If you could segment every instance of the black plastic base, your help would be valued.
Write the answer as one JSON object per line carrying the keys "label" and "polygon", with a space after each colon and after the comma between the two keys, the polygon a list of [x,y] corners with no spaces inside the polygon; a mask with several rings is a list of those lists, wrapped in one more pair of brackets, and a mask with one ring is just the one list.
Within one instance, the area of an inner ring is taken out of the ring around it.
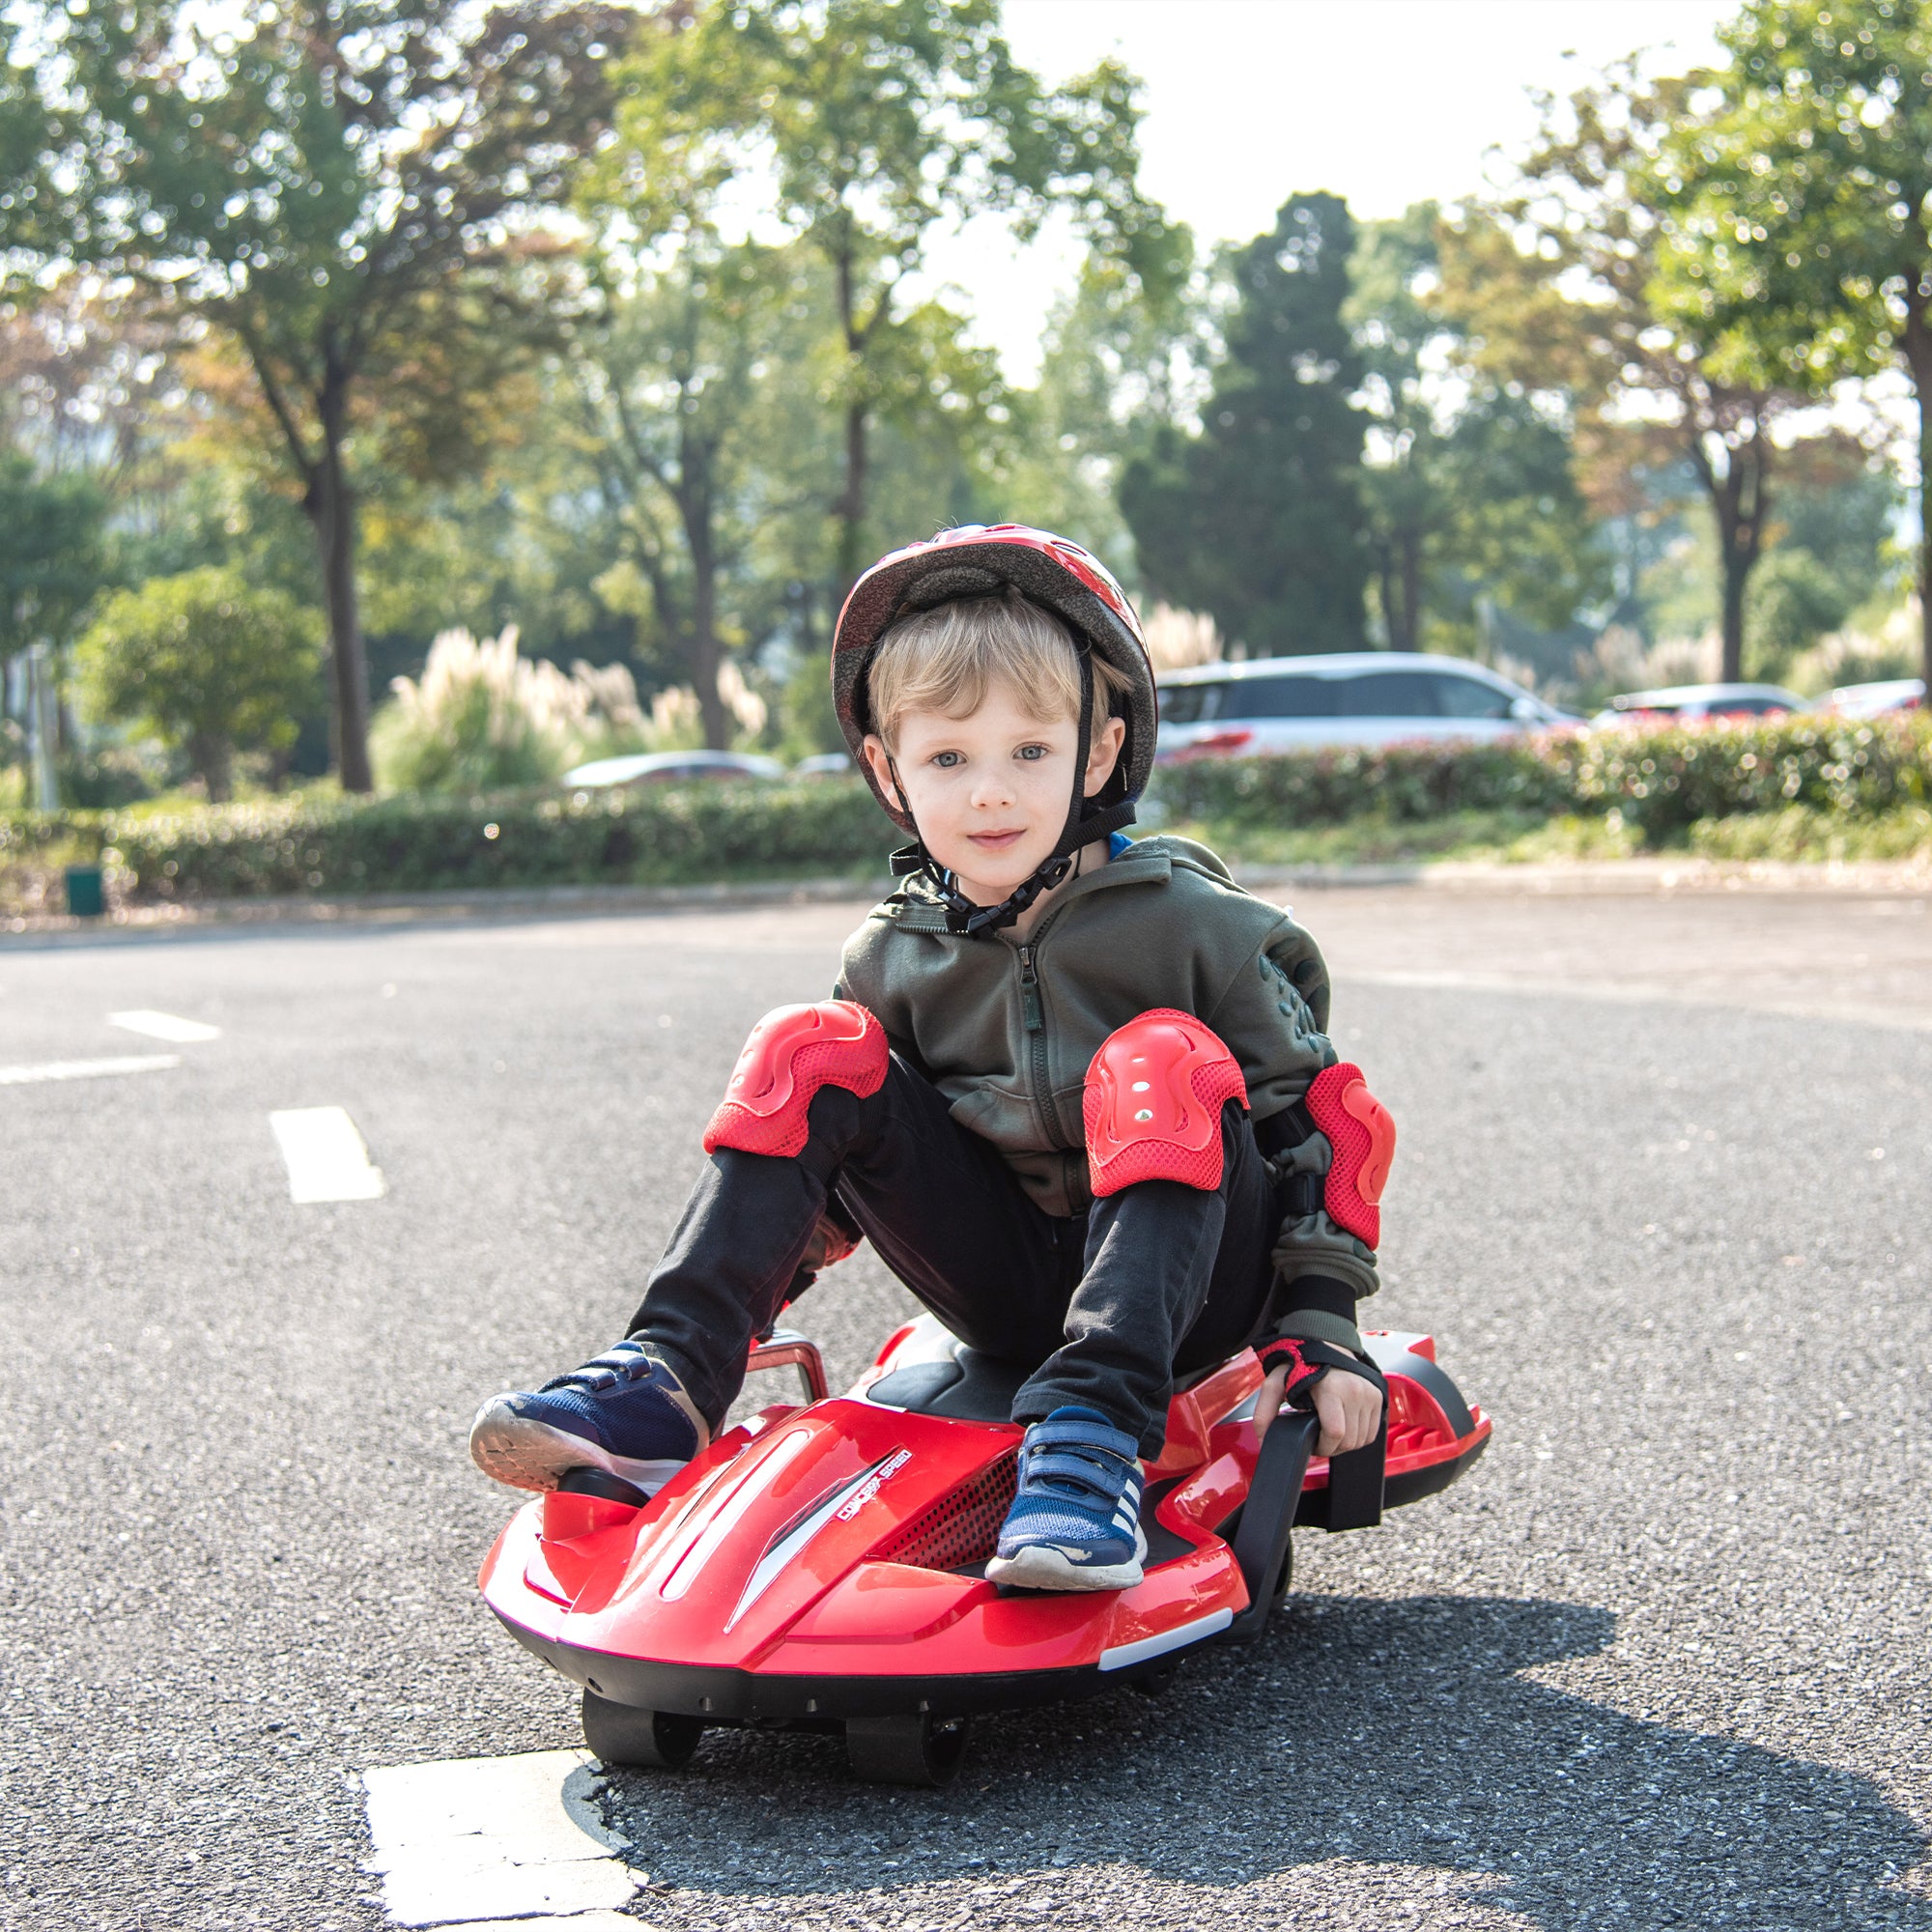
{"label": "black plastic base", "polygon": [[[499,1615],[499,1620],[521,1643],[574,1683],[606,1700],[638,1708],[699,1718],[711,1724],[753,1726],[817,1725],[848,1719],[919,1715],[952,1717],[1076,1700],[1129,1683],[1142,1673],[1133,1669],[1104,1672],[1093,1666],[1064,1670],[937,1677],[902,1676],[816,1677],[783,1676],[637,1659],[581,1649],[544,1637]],[[1194,1644],[1149,1661],[1148,1668],[1168,1666]]]}

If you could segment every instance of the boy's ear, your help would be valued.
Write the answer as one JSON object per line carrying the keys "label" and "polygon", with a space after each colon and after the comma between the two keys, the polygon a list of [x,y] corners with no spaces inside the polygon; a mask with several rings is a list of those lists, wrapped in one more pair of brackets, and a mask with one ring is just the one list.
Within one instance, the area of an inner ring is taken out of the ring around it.
{"label": "boy's ear", "polygon": [[1090,750],[1083,796],[1092,797],[1101,789],[1112,773],[1124,742],[1126,727],[1124,721],[1117,716],[1109,716],[1102,727],[1094,733]]}
{"label": "boy's ear", "polygon": [[866,734],[862,742],[862,753],[879,787],[902,810],[910,810],[895,780],[891,765],[891,755],[880,737],[875,733]]}

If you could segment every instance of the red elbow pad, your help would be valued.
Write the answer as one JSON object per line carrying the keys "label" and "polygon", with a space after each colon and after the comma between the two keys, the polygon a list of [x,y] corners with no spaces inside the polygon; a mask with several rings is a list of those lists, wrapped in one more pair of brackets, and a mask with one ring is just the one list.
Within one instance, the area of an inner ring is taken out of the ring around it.
{"label": "red elbow pad", "polygon": [[1303,1101],[1314,1123],[1329,1141],[1334,1155],[1325,1179],[1324,1208],[1335,1224],[1375,1249],[1379,1243],[1379,1204],[1397,1144],[1393,1118],[1370,1092],[1358,1066],[1345,1063],[1324,1069],[1312,1083]]}
{"label": "red elbow pad", "polygon": [[1221,1114],[1228,1099],[1249,1104],[1240,1067],[1219,1037],[1198,1019],[1174,1009],[1154,1009],[1138,1015],[1104,1040],[1090,1066],[1085,1085],[1083,1115],[1094,1196],[1106,1196],[1147,1179],[1174,1179],[1208,1191],[1219,1187],[1222,1176]]}
{"label": "red elbow pad", "polygon": [[724,1098],[705,1131],[702,1144],[707,1154],[723,1147],[760,1154],[793,1156],[804,1151],[809,1134],[808,1110],[812,1096],[826,1084],[841,1086],[865,1098],[882,1086],[888,1069],[889,1049],[884,1030],[874,1015],[853,1002],[829,1001],[776,1009],[757,1023],[741,1052]]}

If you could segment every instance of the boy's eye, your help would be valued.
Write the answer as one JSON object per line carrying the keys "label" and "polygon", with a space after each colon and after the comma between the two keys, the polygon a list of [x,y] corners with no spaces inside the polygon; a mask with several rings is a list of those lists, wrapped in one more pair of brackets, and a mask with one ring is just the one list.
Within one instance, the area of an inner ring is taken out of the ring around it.
{"label": "boy's eye", "polygon": [[1020,758],[1032,761],[1036,761],[1050,754],[1050,748],[1041,744],[1029,744],[1020,748],[1017,754]]}
{"label": "boy's eye", "polygon": [[942,769],[952,769],[963,761],[963,754],[955,751],[944,751],[934,754],[928,762]]}

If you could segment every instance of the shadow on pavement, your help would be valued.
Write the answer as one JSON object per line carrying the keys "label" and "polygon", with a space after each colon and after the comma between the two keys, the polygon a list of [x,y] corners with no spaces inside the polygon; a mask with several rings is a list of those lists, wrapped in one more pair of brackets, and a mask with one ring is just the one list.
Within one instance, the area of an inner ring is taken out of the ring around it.
{"label": "shadow on pavement", "polygon": [[1525,1669],[1604,1651],[1615,1633],[1607,1610],[1545,1603],[1439,1596],[1396,1602],[1302,1598],[1259,1644],[1198,1659],[1157,1701],[1126,1689],[1083,1705],[980,1720],[960,1781],[946,1793],[894,1792],[855,1782],[836,1739],[715,1733],[685,1775],[618,1774],[611,1806],[668,1904],[713,1912],[727,1898],[783,1918],[788,1908],[878,1920],[883,1890],[990,1920],[1018,1873],[1117,1917],[1133,1913],[1122,1890],[1171,1894],[1201,1921],[1254,1913],[1276,1894],[1354,1896],[1369,1888],[1408,1898],[1431,1889],[1556,1932],[1590,1924],[1911,1927],[1932,1932],[1932,1902],[1895,1884],[1926,1851],[1918,1829],[1869,1779],[1734,1741],[1632,1717],[1523,1677]]}

